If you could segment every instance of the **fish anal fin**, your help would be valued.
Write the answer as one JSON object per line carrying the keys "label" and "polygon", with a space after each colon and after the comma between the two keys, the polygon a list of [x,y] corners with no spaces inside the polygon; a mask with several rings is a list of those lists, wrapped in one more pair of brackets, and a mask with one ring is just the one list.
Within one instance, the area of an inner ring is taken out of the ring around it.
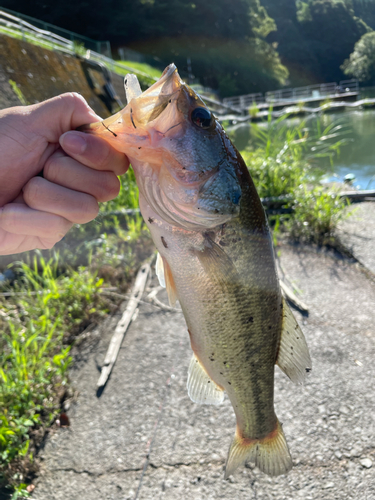
{"label": "fish anal fin", "polygon": [[188,371],[187,387],[189,396],[193,402],[201,404],[210,404],[217,405],[222,403],[224,399],[224,390],[213,381],[206,372],[195,354],[193,354]]}
{"label": "fish anal fin", "polygon": [[225,480],[241,465],[248,461],[254,462],[259,469],[270,476],[276,476],[287,473],[292,467],[292,460],[281,424],[277,421],[275,429],[262,439],[252,439],[242,438],[237,426],[236,434],[231,444],[227,460],[225,474]]}
{"label": "fish anal fin", "polygon": [[278,355],[276,363],[285,374],[295,383],[303,383],[307,373],[312,369],[312,364],[307,345],[304,335],[287,303],[283,297],[283,323],[281,336],[279,346]]}

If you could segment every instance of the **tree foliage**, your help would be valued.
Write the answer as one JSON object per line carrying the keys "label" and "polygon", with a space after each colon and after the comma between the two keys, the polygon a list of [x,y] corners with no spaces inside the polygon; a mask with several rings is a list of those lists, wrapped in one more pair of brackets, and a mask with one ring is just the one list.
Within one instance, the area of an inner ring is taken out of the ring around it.
{"label": "tree foliage", "polygon": [[115,50],[123,45],[153,56],[152,62],[159,60],[160,66],[168,64],[174,59],[185,78],[187,71],[187,58],[190,58],[194,75],[203,83],[218,88],[223,96],[275,89],[286,83],[291,86],[295,86],[327,81],[337,81],[345,78],[342,65],[354,50],[354,45],[371,29],[363,20],[375,27],[375,11],[372,0],[235,0],[131,0],[110,0],[95,6],[87,0],[63,3],[50,0],[18,0],[16,8],[13,0],[3,0],[1,5],[97,40],[109,40]]}
{"label": "tree foliage", "polygon": [[343,70],[346,75],[356,78],[361,81],[375,83],[375,32],[363,34],[362,38],[355,44],[354,50],[351,54],[349,59],[346,59],[342,67]]}
{"label": "tree foliage", "polygon": [[[95,39],[109,39],[114,47],[126,46],[158,58],[160,65],[175,61],[182,70],[187,69],[187,57],[191,59],[193,72],[202,82],[219,89],[223,96],[277,88],[283,84],[288,73],[281,63],[276,50],[263,39],[272,31],[276,29],[275,23],[259,0],[196,0],[191,1],[173,0],[107,0],[103,8],[95,8],[87,1],[63,4],[49,0],[36,0],[31,3],[27,0],[19,0],[17,6],[19,11]],[[13,8],[13,1],[3,0],[3,6]]]}
{"label": "tree foliage", "polygon": [[261,0],[270,16],[276,21],[277,31],[270,33],[266,39],[271,43],[276,43],[283,64],[287,66],[291,73],[291,84],[304,84],[308,82],[337,81],[343,79],[344,75],[340,67],[353,50],[355,44],[363,35],[371,30],[362,19],[355,16],[351,0],[296,0]]}

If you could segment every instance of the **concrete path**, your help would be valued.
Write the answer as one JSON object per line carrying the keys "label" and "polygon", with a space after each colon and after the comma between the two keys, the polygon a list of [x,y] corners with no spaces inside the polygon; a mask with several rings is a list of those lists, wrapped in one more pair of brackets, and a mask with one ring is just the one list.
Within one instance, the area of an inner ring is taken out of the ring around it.
{"label": "concrete path", "polygon": [[[313,369],[305,386],[295,386],[276,368],[276,412],[284,427],[295,465],[289,475],[276,478],[268,477],[252,466],[240,468],[227,482],[223,480],[225,459],[235,428],[234,414],[228,399],[219,407],[201,406],[191,402],[186,391],[187,369],[191,354],[188,336],[182,314],[166,312],[148,304],[142,304],[138,318],[131,326],[125,339],[111,378],[102,396],[98,399],[95,392],[99,366],[102,362],[111,334],[110,328],[106,330],[98,344],[82,363],[77,364],[71,376],[81,395],[69,411],[71,428],[55,430],[42,453],[42,472],[37,481],[33,497],[38,500],[152,500],[156,499],[181,500],[295,499],[314,500],[352,499],[371,500],[375,499],[375,334],[374,323],[375,283],[356,265],[326,252],[318,253],[310,248],[296,249],[285,245],[281,250],[281,265],[289,280],[301,293],[301,297],[310,307],[310,316],[304,318],[296,313],[307,338],[313,360]],[[163,291],[159,298],[167,301]]]}
{"label": "concrete path", "polygon": [[352,205],[349,209],[353,213],[350,217],[343,221],[339,226],[339,235],[344,243],[352,252],[355,257],[368,269],[375,274],[375,202],[364,202],[356,205]]}

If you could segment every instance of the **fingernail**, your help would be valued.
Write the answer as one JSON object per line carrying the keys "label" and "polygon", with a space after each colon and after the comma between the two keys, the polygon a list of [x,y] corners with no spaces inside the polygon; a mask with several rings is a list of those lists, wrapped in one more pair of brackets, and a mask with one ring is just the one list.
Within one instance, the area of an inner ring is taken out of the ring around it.
{"label": "fingernail", "polygon": [[67,132],[60,137],[60,143],[63,149],[68,153],[79,154],[83,154],[86,149],[87,145],[85,137],[81,134],[74,132]]}

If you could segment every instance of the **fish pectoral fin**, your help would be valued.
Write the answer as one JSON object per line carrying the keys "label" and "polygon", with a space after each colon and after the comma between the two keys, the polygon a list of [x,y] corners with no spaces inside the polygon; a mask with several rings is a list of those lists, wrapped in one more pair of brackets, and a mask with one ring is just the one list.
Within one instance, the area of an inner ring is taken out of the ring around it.
{"label": "fish pectoral fin", "polygon": [[205,243],[203,250],[195,250],[194,252],[207,275],[215,281],[230,283],[239,281],[239,276],[235,266],[231,259],[221,247],[213,241],[210,237],[206,235],[204,243]]}
{"label": "fish pectoral fin", "polygon": [[213,381],[206,372],[197,357],[193,354],[188,371],[187,387],[189,396],[193,402],[200,404],[212,404],[216,405],[222,403],[224,399],[224,390]]}
{"label": "fish pectoral fin", "polygon": [[276,476],[287,473],[292,467],[292,460],[281,424],[277,421],[275,429],[269,435],[262,439],[248,439],[241,437],[238,427],[234,438],[230,447],[225,470],[225,480],[235,471],[237,467],[248,461],[254,462],[257,467],[265,473],[272,476]]}
{"label": "fish pectoral fin", "polygon": [[161,256],[158,251],[157,258],[155,267],[155,271],[159,281],[159,284],[163,287],[167,289],[168,297],[170,306],[174,307],[178,298],[176,289],[172,273],[169,265],[167,261]]}
{"label": "fish pectoral fin", "polygon": [[278,355],[276,363],[285,374],[295,383],[303,383],[307,373],[311,371],[312,364],[307,345],[304,335],[287,303],[283,297],[283,323]]}
{"label": "fish pectoral fin", "polygon": [[142,93],[141,87],[137,77],[135,74],[127,74],[125,77],[124,82],[124,86],[126,95],[127,103],[128,103],[134,98],[135,98],[139,97]]}

